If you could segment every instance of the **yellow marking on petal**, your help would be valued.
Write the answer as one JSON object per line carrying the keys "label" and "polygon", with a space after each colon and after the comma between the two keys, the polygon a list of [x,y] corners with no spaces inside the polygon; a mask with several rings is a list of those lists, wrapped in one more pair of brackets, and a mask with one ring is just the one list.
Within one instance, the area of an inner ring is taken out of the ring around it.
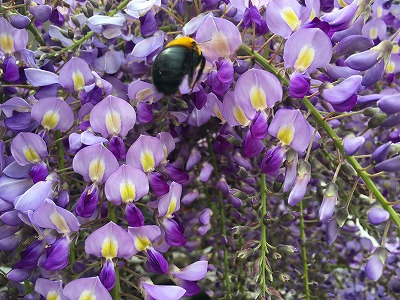
{"label": "yellow marking on petal", "polygon": [[348,4],[343,0],[338,0],[338,4],[342,7],[346,7]]}
{"label": "yellow marking on petal", "polygon": [[166,215],[168,217],[172,217],[172,215],[175,211],[177,204],[177,198],[173,196],[170,201]]}
{"label": "yellow marking on petal", "polygon": [[45,129],[49,130],[53,129],[58,125],[60,118],[60,116],[58,112],[53,110],[48,110],[44,115],[42,121],[42,125]]}
{"label": "yellow marking on petal", "polygon": [[266,94],[264,90],[261,86],[257,85],[255,85],[251,88],[250,93],[250,100],[253,107],[258,111],[263,110],[267,108],[267,103]]}
{"label": "yellow marking on petal", "polygon": [[11,54],[15,51],[14,46],[14,39],[12,35],[8,33],[1,33],[0,36],[0,49],[6,54]]}
{"label": "yellow marking on petal", "polygon": [[146,88],[142,90],[137,93],[135,97],[137,102],[143,101],[145,99],[154,93],[154,91],[153,90],[149,88]]}
{"label": "yellow marking on petal", "polygon": [[141,164],[144,171],[146,172],[150,172],[154,170],[155,166],[155,162],[154,155],[152,151],[148,149],[146,149],[141,153],[140,158]]}
{"label": "yellow marking on petal", "polygon": [[288,7],[285,8],[281,10],[281,15],[283,19],[294,32],[299,26],[300,26],[301,22],[296,14],[292,8]]}
{"label": "yellow marking on petal", "polygon": [[249,125],[251,121],[247,118],[243,110],[240,106],[236,105],[233,108],[233,114],[238,123],[245,127]]}
{"label": "yellow marking on petal", "polygon": [[46,300],[60,300],[61,298],[58,292],[56,291],[49,291],[46,296]]}
{"label": "yellow marking on petal", "polygon": [[377,28],[373,27],[371,27],[369,33],[370,40],[371,39],[376,39],[378,36],[378,32]]}
{"label": "yellow marking on petal", "polygon": [[313,7],[311,10],[311,11],[310,15],[308,19],[308,21],[309,21],[313,20],[316,16],[316,13]]}
{"label": "yellow marking on petal", "polygon": [[397,44],[393,45],[393,47],[391,53],[398,53],[400,49],[400,46]]}
{"label": "yellow marking on petal", "polygon": [[106,126],[107,130],[110,135],[116,136],[120,133],[121,129],[121,117],[119,113],[116,111],[112,110],[108,112],[107,113],[105,119]]}
{"label": "yellow marking on petal", "polygon": [[385,69],[386,72],[389,73],[394,73],[395,67],[395,63],[393,61],[389,61]]}
{"label": "yellow marking on petal", "polygon": [[89,167],[89,176],[92,182],[95,183],[101,181],[103,178],[105,170],[105,164],[102,158],[98,157],[97,157],[90,162]]}
{"label": "yellow marking on petal", "polygon": [[295,63],[294,66],[295,69],[300,72],[304,72],[312,63],[314,59],[315,55],[315,51],[313,47],[310,45],[304,45],[300,51]]}
{"label": "yellow marking on petal", "polygon": [[217,104],[215,104],[214,107],[214,112],[217,117],[224,123],[225,121],[224,117],[223,117],[221,112]]}
{"label": "yellow marking on petal", "polygon": [[376,11],[377,17],[377,18],[381,18],[383,14],[383,8],[380,6],[378,6]]}
{"label": "yellow marking on petal", "polygon": [[228,41],[224,33],[218,31],[214,33],[212,37],[212,43],[214,47],[214,49],[220,57],[228,57],[230,54],[230,49]]}
{"label": "yellow marking on petal", "polygon": [[289,125],[282,125],[278,131],[277,136],[277,138],[281,141],[283,145],[290,145],[293,140],[295,132],[295,129],[293,125],[291,124],[287,124]]}
{"label": "yellow marking on petal", "polygon": [[35,164],[41,162],[41,159],[39,155],[33,147],[29,146],[25,148],[24,148],[23,152],[25,157],[30,163]]}
{"label": "yellow marking on petal", "polygon": [[163,149],[164,157],[163,162],[164,164],[167,160],[168,154],[168,150],[166,146],[166,145],[163,144]]}
{"label": "yellow marking on petal", "polygon": [[118,245],[117,241],[113,238],[112,237],[108,237],[104,239],[102,244],[101,251],[102,257],[106,258],[107,259],[112,259],[116,257],[117,257],[118,251]]}
{"label": "yellow marking on petal", "polygon": [[133,202],[136,196],[136,188],[134,184],[130,181],[124,181],[120,183],[120,194],[123,202],[125,203],[129,203]]}
{"label": "yellow marking on petal", "polygon": [[71,231],[64,217],[55,210],[50,214],[50,219],[54,225],[55,225],[59,232],[64,233],[68,233]]}
{"label": "yellow marking on petal", "polygon": [[147,236],[137,236],[134,243],[137,250],[140,251],[146,250],[151,243]]}
{"label": "yellow marking on petal", "polygon": [[72,77],[74,84],[74,90],[77,91],[81,91],[84,87],[85,85],[84,78],[83,74],[79,71],[75,71],[77,72],[73,72]]}
{"label": "yellow marking on petal", "polygon": [[78,300],[96,300],[97,297],[96,296],[93,291],[87,290],[86,290],[82,292]]}

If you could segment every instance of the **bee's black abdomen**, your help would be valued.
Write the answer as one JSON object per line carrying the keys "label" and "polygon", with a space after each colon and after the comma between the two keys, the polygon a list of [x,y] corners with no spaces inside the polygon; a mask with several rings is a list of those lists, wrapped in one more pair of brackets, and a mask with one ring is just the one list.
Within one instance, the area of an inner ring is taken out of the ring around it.
{"label": "bee's black abdomen", "polygon": [[193,74],[195,69],[199,63],[199,55],[194,50],[186,48],[182,46],[173,46],[163,49],[157,56],[154,62],[152,71],[153,83],[158,91],[163,93],[166,95],[170,95],[176,93],[186,74],[188,74],[189,78],[193,78]]}

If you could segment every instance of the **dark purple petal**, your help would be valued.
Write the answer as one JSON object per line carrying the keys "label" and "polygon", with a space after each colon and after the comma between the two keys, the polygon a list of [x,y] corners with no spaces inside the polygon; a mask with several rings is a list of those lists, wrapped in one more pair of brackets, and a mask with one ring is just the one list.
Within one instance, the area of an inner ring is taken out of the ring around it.
{"label": "dark purple petal", "polygon": [[184,229],[181,224],[177,223],[173,218],[163,218],[162,224],[163,224],[165,231],[165,241],[171,246],[184,246],[186,243],[186,239],[183,234],[184,230]]}
{"label": "dark purple petal", "polygon": [[81,195],[78,201],[77,205],[75,209],[77,215],[82,217],[87,218],[91,217],[98,206],[99,200],[98,190],[97,187],[92,185],[92,186],[87,187]]}
{"label": "dark purple petal", "polygon": [[114,268],[114,264],[111,260],[107,260],[106,263],[101,270],[99,277],[100,280],[103,285],[106,289],[110,291],[114,286],[115,285],[116,275]]}
{"label": "dark purple petal", "polygon": [[139,227],[144,225],[144,217],[140,209],[136,207],[132,202],[131,204],[127,205],[126,208],[126,218],[129,226],[134,227]]}
{"label": "dark purple petal", "polygon": [[262,141],[261,140],[252,138],[250,131],[249,129],[246,134],[243,142],[244,154],[246,157],[250,158],[254,157],[258,155],[263,151],[264,147],[264,145]]}
{"label": "dark purple petal", "polygon": [[46,251],[47,257],[44,263],[44,268],[47,270],[51,271],[64,269],[68,264],[69,262],[69,249],[70,241],[66,238],[63,238],[56,240],[51,246],[45,249]]}
{"label": "dark purple petal", "polygon": [[168,263],[161,253],[150,247],[146,251],[147,256],[148,260],[147,259],[146,265],[150,271],[150,272],[158,274],[167,274],[168,270]]}
{"label": "dark purple petal", "polygon": [[309,78],[302,74],[297,72],[294,72],[290,77],[289,89],[289,93],[291,97],[300,98],[300,99],[304,97],[309,91],[310,87],[310,78]]}

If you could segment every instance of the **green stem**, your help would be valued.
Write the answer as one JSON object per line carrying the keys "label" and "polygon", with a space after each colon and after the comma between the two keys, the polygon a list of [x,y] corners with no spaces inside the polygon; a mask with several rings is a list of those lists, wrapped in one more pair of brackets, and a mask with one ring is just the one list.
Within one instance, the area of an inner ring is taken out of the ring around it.
{"label": "green stem", "polygon": [[108,203],[108,219],[113,222],[116,223],[116,218],[115,207],[113,203],[109,202]]}
{"label": "green stem", "polygon": [[25,280],[24,282],[24,286],[26,291],[26,294],[30,294],[31,293],[31,289],[29,280]]}
{"label": "green stem", "polygon": [[[229,269],[228,252],[225,243],[223,245],[223,252],[224,274],[224,278],[226,290],[227,296],[226,294],[226,299],[232,299],[231,290],[231,286]],[[218,211],[220,219],[220,224],[221,234],[226,238],[225,217],[223,199],[222,191],[218,189]],[[207,142],[209,151],[212,159],[212,163],[216,177],[219,179],[219,175],[217,161],[216,156],[213,149],[209,135],[207,135]]]}
{"label": "green stem", "polygon": [[[318,125],[324,129],[324,130],[332,140],[344,159],[355,169],[359,177],[361,177],[368,189],[375,197],[385,210],[389,212],[392,220],[399,229],[400,227],[400,217],[377,188],[371,179],[369,173],[367,173],[353,156],[349,156],[345,154],[342,140],[324,119],[317,109],[313,105],[308,99],[307,97],[304,97],[302,102],[313,116]],[[248,54],[253,56],[256,61],[265,69],[276,75],[285,86],[289,86],[289,82],[287,78],[283,76],[278,76],[278,70],[272,65],[262,56],[258,53],[253,51],[246,45],[242,44],[240,48]]]}
{"label": "green stem", "polygon": [[42,46],[46,46],[46,43],[36,27],[35,26],[33,21],[31,21],[31,23],[26,27],[34,36],[38,43]]}
{"label": "green stem", "polygon": [[308,269],[307,257],[306,250],[306,242],[305,227],[304,222],[303,205],[303,201],[301,200],[299,205],[300,207],[300,234],[302,241],[301,248],[301,252],[303,264],[303,279],[304,285],[305,299],[308,300],[310,299],[309,278]]}
{"label": "green stem", "polygon": [[[260,188],[261,202],[261,209],[260,207],[261,213],[260,225],[261,235],[260,245],[261,251],[261,272],[260,276],[261,292],[262,297],[265,297],[267,287],[266,284],[266,271],[267,269],[266,256],[269,252],[267,247],[266,226],[264,223],[264,219],[267,212],[267,200],[266,193],[267,189],[266,184],[266,175],[261,173],[261,184]],[[270,281],[272,281],[272,274],[268,271]]]}
{"label": "green stem", "polygon": [[118,264],[116,261],[115,268],[116,280],[115,285],[112,292],[113,292],[113,296],[114,300],[120,300],[121,298],[121,293],[120,280],[119,273]]}

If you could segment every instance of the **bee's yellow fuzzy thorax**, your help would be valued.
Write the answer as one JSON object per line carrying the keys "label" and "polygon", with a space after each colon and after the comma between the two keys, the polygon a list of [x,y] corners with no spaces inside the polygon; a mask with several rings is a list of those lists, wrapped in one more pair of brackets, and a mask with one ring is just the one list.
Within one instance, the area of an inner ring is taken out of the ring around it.
{"label": "bee's yellow fuzzy thorax", "polygon": [[180,37],[174,40],[173,40],[167,44],[166,48],[173,46],[182,46],[188,49],[191,49],[195,51],[200,55],[201,55],[201,50],[198,43],[193,39],[189,37],[185,36],[184,37]]}

